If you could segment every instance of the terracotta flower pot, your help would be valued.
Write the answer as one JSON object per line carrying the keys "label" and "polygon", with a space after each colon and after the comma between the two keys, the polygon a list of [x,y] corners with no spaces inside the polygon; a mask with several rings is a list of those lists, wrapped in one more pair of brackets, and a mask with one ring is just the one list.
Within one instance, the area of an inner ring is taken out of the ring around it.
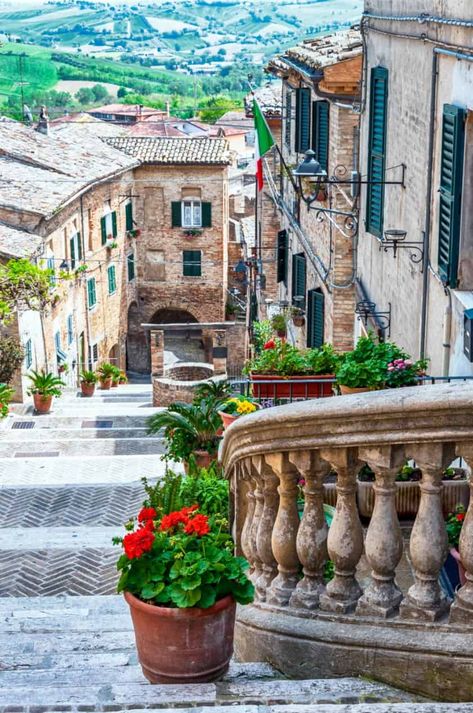
{"label": "terracotta flower pot", "polygon": [[117,388],[119,386],[119,382],[117,381],[113,381],[112,379],[111,387],[113,388]]}
{"label": "terracotta flower pot", "polygon": [[195,456],[196,465],[201,468],[208,468],[212,462],[217,461],[217,454],[211,454],[204,450],[196,450],[193,452],[194,458]]}
{"label": "terracotta flower pot", "polygon": [[96,384],[92,383],[81,382],[81,388],[82,396],[85,397],[91,397],[94,395],[95,389],[95,385]]}
{"label": "terracotta flower pot", "polygon": [[236,605],[232,597],[228,596],[220,600],[210,609],[188,608],[184,609],[161,607],[147,604],[126,591],[125,598],[130,608],[135,634],[138,657],[145,677],[153,684],[162,683],[177,684],[211,682],[220,678],[228,669],[233,652],[233,641]]}
{"label": "terracotta flower pot", "polygon": [[[418,481],[396,481],[395,507],[398,515],[401,519],[410,519],[415,518],[420,504],[421,493]],[[442,481],[441,500],[443,513],[445,517],[453,510],[456,504],[461,503],[467,508],[469,503],[470,491],[469,483],[467,479],[463,480]],[[362,481],[357,481],[357,499],[360,515],[367,518],[371,517],[374,509],[375,495],[372,482]]]}
{"label": "terracotta flower pot", "polygon": [[112,384],[112,380],[111,378],[107,378],[107,379],[100,380],[100,386],[101,390],[110,390]]}
{"label": "terracotta flower pot", "polygon": [[240,417],[237,415],[231,414],[220,411],[219,410],[219,414],[222,420],[224,429],[226,429],[235,421]]}
{"label": "terracotta flower pot", "polygon": [[250,379],[252,383],[252,393],[255,398],[272,399],[283,399],[302,398],[309,399],[333,396],[333,383],[325,380],[334,378],[333,374],[318,375],[292,376],[286,377],[276,374],[259,374],[251,372]]}
{"label": "terracotta flower pot", "polygon": [[52,404],[53,396],[45,396],[38,393],[33,394],[34,407],[35,411],[39,414],[45,414],[49,413]]}

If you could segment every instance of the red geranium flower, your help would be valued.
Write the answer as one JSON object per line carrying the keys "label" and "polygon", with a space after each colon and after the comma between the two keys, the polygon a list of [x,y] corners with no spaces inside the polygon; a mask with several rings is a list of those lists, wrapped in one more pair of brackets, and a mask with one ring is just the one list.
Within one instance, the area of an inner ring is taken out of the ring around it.
{"label": "red geranium flower", "polygon": [[274,339],[272,339],[270,340],[264,344],[263,349],[266,350],[274,349],[276,347],[276,343]]}
{"label": "red geranium flower", "polygon": [[136,559],[141,557],[146,552],[150,551],[153,545],[155,537],[153,533],[145,527],[126,535],[123,540],[123,544],[126,556],[130,559]]}
{"label": "red geranium flower", "polygon": [[457,521],[462,522],[465,518],[465,513],[460,513],[456,515],[456,517]]}
{"label": "red geranium flower", "polygon": [[180,524],[187,524],[189,519],[188,514],[183,511],[177,511],[164,516],[161,521],[160,530],[163,531],[169,530],[175,527]]}
{"label": "red geranium flower", "polygon": [[147,508],[143,508],[138,515],[138,522],[142,523],[151,520],[155,519],[157,517],[157,513],[155,509],[151,507]]}
{"label": "red geranium flower", "polygon": [[195,517],[189,520],[185,527],[185,533],[190,534],[196,534],[200,536],[206,535],[210,532],[210,528],[208,522],[208,517],[204,515],[196,515]]}

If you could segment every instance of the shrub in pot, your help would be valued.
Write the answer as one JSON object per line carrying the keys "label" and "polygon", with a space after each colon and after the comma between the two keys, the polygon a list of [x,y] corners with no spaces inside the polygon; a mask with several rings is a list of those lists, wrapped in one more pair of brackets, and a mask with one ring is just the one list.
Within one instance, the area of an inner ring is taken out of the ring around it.
{"label": "shrub in pot", "polygon": [[101,364],[97,370],[98,378],[99,376],[100,388],[103,390],[110,390],[111,386],[116,367],[109,363],[105,362],[106,363]]}
{"label": "shrub in pot", "polygon": [[13,389],[6,384],[2,383],[0,385],[0,420],[1,420],[7,417],[9,412],[9,405],[11,398],[13,394]]}
{"label": "shrub in pot", "polygon": [[36,412],[40,414],[45,414],[49,413],[52,403],[54,397],[60,397],[62,393],[62,389],[65,385],[63,381],[57,376],[50,372],[38,371],[33,371],[27,375],[31,382],[31,386],[28,391],[28,394],[33,396],[34,406]]}
{"label": "shrub in pot", "polygon": [[220,406],[219,411],[220,416],[221,416],[224,428],[228,428],[232,423],[244,415],[248,415],[255,412],[258,408],[258,404],[250,397],[240,396],[236,396],[228,399]]}
{"label": "shrub in pot", "polygon": [[88,370],[83,370],[80,375],[80,381],[82,396],[85,397],[92,397],[95,391],[95,388],[98,381],[98,377],[96,373],[92,371]]}
{"label": "shrub in pot", "polygon": [[287,332],[288,314],[284,312],[279,313],[274,315],[271,319],[271,325],[272,329],[276,332],[277,336],[282,338],[286,337]]}
{"label": "shrub in pot", "polygon": [[225,522],[219,517],[210,517],[201,512],[198,504],[161,515],[147,503],[137,516],[136,524],[132,523],[127,534],[120,541],[124,551],[118,561],[118,568],[121,573],[117,591],[123,592],[130,607],[139,659],[145,677],[152,683],[197,683],[217,680],[227,671],[232,654],[236,603],[244,604],[252,602],[254,591],[253,586],[246,574],[247,561],[233,555],[233,543],[224,528]]}
{"label": "shrub in pot", "polygon": [[113,366],[112,380],[111,387],[115,388],[119,386],[121,375],[121,371],[117,366]]}
{"label": "shrub in pot", "polygon": [[128,378],[125,371],[124,370],[120,370],[119,380],[119,384],[121,385],[129,383],[128,382]]}

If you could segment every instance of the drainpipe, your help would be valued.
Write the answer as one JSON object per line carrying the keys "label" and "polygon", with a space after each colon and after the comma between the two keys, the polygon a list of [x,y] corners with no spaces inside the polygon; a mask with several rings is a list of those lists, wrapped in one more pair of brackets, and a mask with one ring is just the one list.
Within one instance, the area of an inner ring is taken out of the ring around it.
{"label": "drainpipe", "polygon": [[452,316],[452,298],[451,291],[448,287],[446,290],[446,294],[448,298],[448,303],[444,311],[443,349],[442,372],[442,376],[449,376],[450,370],[451,340]]}

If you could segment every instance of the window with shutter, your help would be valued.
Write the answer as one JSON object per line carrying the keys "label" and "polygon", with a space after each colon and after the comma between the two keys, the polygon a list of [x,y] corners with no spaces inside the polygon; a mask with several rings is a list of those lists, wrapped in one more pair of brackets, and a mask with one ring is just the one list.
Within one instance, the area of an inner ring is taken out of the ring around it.
{"label": "window with shutter", "polygon": [[307,330],[307,346],[310,348],[318,348],[324,344],[324,313],[325,309],[324,302],[324,295],[320,289],[313,289],[308,292]]}
{"label": "window with shutter", "polygon": [[368,155],[368,181],[375,182],[367,187],[366,226],[366,230],[377,237],[383,237],[384,211],[384,186],[380,182],[385,181],[386,139],[387,108],[388,90],[388,70],[382,67],[374,67],[371,74],[370,109]]}
{"label": "window with shutter", "polygon": [[329,137],[329,101],[317,101],[312,103],[312,148],[317,158],[323,170],[328,171]]}
{"label": "window with shutter", "polygon": [[111,214],[112,224],[112,235],[115,239],[117,236],[117,215],[115,211],[114,210]]}
{"label": "window with shutter", "polygon": [[180,201],[178,202],[172,202],[171,206],[172,220],[172,227],[182,227],[182,205]]}
{"label": "window with shutter", "polygon": [[29,369],[32,365],[33,361],[32,346],[32,340],[28,339],[25,345],[25,363],[26,369]]}
{"label": "window with shutter", "polygon": [[292,118],[292,92],[288,89],[286,90],[285,105],[285,143],[287,147],[291,150]]}
{"label": "window with shutter", "polygon": [[135,258],[134,253],[129,253],[127,257],[127,272],[128,282],[132,281],[135,277]]}
{"label": "window with shutter", "polygon": [[297,90],[296,97],[296,152],[303,153],[309,149],[310,145],[310,119],[311,97],[311,89],[303,87]]}
{"label": "window with shutter", "polygon": [[288,255],[288,234],[286,230],[278,231],[277,260],[277,282],[283,282],[287,286]]}
{"label": "window with shutter", "polygon": [[95,278],[90,278],[87,282],[88,304],[88,308],[91,309],[95,306],[97,301],[96,298],[96,285]]}
{"label": "window with shutter", "polygon": [[202,265],[201,267],[202,254],[200,250],[184,250],[183,253],[183,276],[201,277],[202,273]]}
{"label": "window with shutter", "polygon": [[133,211],[133,207],[131,202],[130,202],[125,205],[125,223],[126,231],[130,231],[134,229]]}
{"label": "window with shutter", "polygon": [[73,326],[73,317],[72,315],[68,315],[67,320],[67,339],[68,345],[71,345],[74,339]]}
{"label": "window with shutter", "polygon": [[47,266],[47,268],[50,272],[49,276],[49,280],[51,287],[54,287],[56,284],[55,261],[54,257],[48,257],[46,262]]}
{"label": "window with shutter", "polygon": [[108,277],[108,292],[110,295],[116,292],[116,270],[114,265],[110,265],[112,266],[109,266],[107,271]]}
{"label": "window with shutter", "polygon": [[293,255],[292,268],[292,301],[294,305],[303,309],[305,308],[306,278],[306,258],[304,253]]}
{"label": "window with shutter", "polygon": [[438,262],[439,273],[444,283],[453,287],[457,287],[457,279],[461,220],[462,198],[464,165],[465,117],[465,112],[462,108],[451,105],[445,105],[443,109],[442,139],[440,173],[439,231]]}
{"label": "window with shutter", "polygon": [[202,227],[208,228],[212,227],[212,204],[208,202],[202,202]]}
{"label": "window with shutter", "polygon": [[101,244],[104,246],[107,240],[107,235],[106,216],[102,217],[100,222],[101,226]]}

